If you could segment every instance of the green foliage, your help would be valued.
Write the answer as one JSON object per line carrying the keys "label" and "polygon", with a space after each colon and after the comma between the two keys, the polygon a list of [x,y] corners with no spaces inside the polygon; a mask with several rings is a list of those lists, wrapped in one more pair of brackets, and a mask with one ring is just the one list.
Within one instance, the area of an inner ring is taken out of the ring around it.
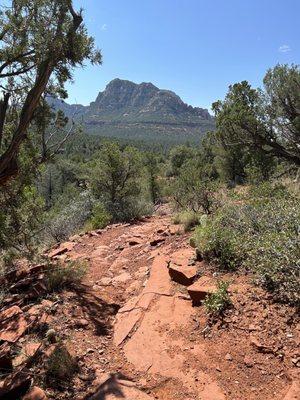
{"label": "green foliage", "polygon": [[149,152],[147,152],[144,157],[145,159],[146,173],[148,184],[148,188],[151,200],[153,204],[155,204],[160,200],[161,194],[161,188],[158,181],[159,167],[159,161],[158,157],[155,153]]}
{"label": "green foliage", "polygon": [[46,275],[46,282],[47,288],[49,292],[59,291],[61,290],[80,283],[86,272],[87,267],[84,263],[76,261],[69,261],[63,263],[57,262],[49,264],[49,266]]}
{"label": "green foliage", "polygon": [[209,214],[213,211],[217,204],[215,197],[216,184],[205,177],[202,174],[201,168],[196,160],[190,160],[183,164],[178,177],[173,185],[172,192],[173,190],[172,196],[176,206],[184,210],[189,210],[195,213],[203,212]]}
{"label": "green foliage", "polygon": [[230,307],[232,303],[228,292],[229,284],[229,282],[223,281],[218,281],[217,286],[217,290],[213,293],[209,294],[203,302],[203,303],[208,314],[212,317],[217,317],[221,316],[224,312],[224,311]]}
{"label": "green foliage", "polygon": [[173,176],[178,176],[179,174],[180,169],[183,165],[183,164],[189,160],[190,160],[195,156],[195,152],[193,148],[185,145],[181,145],[175,147],[171,149],[169,157],[170,159],[170,166],[171,164],[170,175]]}
{"label": "green foliage", "polygon": [[274,156],[298,166],[300,165],[299,145],[300,113],[300,97],[299,93],[300,79],[299,66],[278,65],[274,68],[269,70],[264,79],[264,90],[254,90],[246,80],[230,86],[224,101],[218,101],[213,104],[213,109],[216,115],[217,132],[216,136],[226,153],[234,156],[238,163],[238,153],[246,154],[250,153],[252,159],[258,161],[257,156],[261,159],[256,164],[264,178],[268,175],[268,169],[264,168],[269,161],[272,166]]}
{"label": "green foliage", "polygon": [[176,224],[182,224],[184,227],[185,232],[189,232],[190,231],[196,226],[199,224],[199,216],[197,213],[190,211],[184,211],[175,215],[173,219],[173,223]]}
{"label": "green foliage", "polygon": [[43,221],[42,215],[44,203],[42,197],[39,195],[34,183],[36,176],[34,165],[36,154],[35,150],[27,145],[22,145],[19,162],[20,172],[17,178],[1,188],[0,193],[0,250],[5,251],[6,255],[10,254],[16,256],[25,254],[29,256],[35,252],[35,234],[40,225]]}
{"label": "green foliage", "polygon": [[111,222],[112,218],[112,217],[101,203],[95,203],[92,210],[92,215],[89,221],[90,224],[92,229],[100,229],[104,228]]}
{"label": "green foliage", "polygon": [[46,370],[46,374],[49,381],[53,382],[53,384],[58,383],[63,383],[67,381],[70,381],[78,369],[78,366],[75,360],[70,354],[67,348],[61,343],[58,343],[55,348],[49,357],[47,364]]}
{"label": "green foliage", "polygon": [[286,192],[275,186],[273,196],[269,188],[267,198],[265,184],[261,190],[255,189],[255,193],[259,192],[261,197],[252,197],[244,204],[225,205],[216,215],[208,219],[207,223],[196,229],[194,236],[195,243],[204,258],[213,263],[222,269],[235,269],[241,267],[253,272],[262,286],[271,291],[278,300],[294,304],[299,304],[300,282],[300,255],[299,226],[300,214],[299,199],[292,196],[287,196]]}
{"label": "green foliage", "polygon": [[73,7],[72,0],[36,0],[33,5],[32,0],[15,0],[0,6],[0,15],[1,35],[0,54],[1,70],[0,74],[2,90],[0,104],[3,123],[0,134],[0,181],[1,185],[12,179],[19,173],[18,162],[21,144],[30,141],[39,152],[38,164],[46,159],[59,150],[64,141],[55,141],[57,131],[61,132],[67,121],[60,112],[55,115],[47,104],[46,96],[67,98],[67,93],[64,86],[71,79],[75,67],[81,66],[88,60],[95,65],[101,63],[101,54],[94,46],[94,39],[88,35],[83,23],[81,12],[77,13]]}
{"label": "green foliage", "polygon": [[248,198],[253,201],[257,201],[261,199],[266,199],[264,200],[273,199],[289,199],[291,195],[287,189],[283,184],[279,183],[272,184],[271,182],[264,182],[260,184],[259,185],[251,186],[248,191]]}
{"label": "green foliage", "polygon": [[70,185],[65,188],[64,193],[60,196],[58,198],[55,204],[45,217],[46,220],[44,226],[44,239],[46,242],[49,237],[57,241],[61,241],[65,240],[75,232],[80,231],[84,224],[90,217],[92,208],[95,201],[89,190],[81,191]]}
{"label": "green foliage", "polygon": [[103,144],[102,148],[95,158],[89,165],[91,173],[90,179],[94,196],[103,204],[114,221],[128,221],[140,217],[143,213],[142,184],[141,180],[143,167],[141,154],[135,148],[128,146],[122,150],[118,144],[108,142]]}
{"label": "green foliage", "polygon": [[223,214],[223,210],[218,212],[216,216],[211,218],[197,228],[196,228],[194,236],[195,244],[204,259],[217,265],[219,269],[228,271],[236,269],[241,263],[242,254],[239,251],[239,239],[236,234],[236,233],[226,226],[226,219]]}

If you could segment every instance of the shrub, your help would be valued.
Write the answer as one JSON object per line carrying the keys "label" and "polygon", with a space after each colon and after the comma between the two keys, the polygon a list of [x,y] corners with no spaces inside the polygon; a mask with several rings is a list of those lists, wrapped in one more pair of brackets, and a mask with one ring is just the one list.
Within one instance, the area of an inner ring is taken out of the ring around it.
{"label": "shrub", "polygon": [[197,228],[193,237],[195,245],[203,259],[207,261],[212,262],[222,270],[235,270],[241,262],[242,255],[239,249],[239,241],[235,232],[226,226],[226,224],[223,225],[222,215],[218,215],[217,217],[208,219]]}
{"label": "shrub", "polygon": [[266,199],[273,200],[274,198],[279,199],[289,198],[290,194],[285,186],[279,183],[273,184],[270,182],[264,182],[258,185],[256,185],[250,186],[248,193],[248,197],[253,201],[255,201],[261,199]]}
{"label": "shrub", "polygon": [[123,149],[116,143],[110,143],[108,142],[103,144],[100,151],[90,165],[91,174],[90,179],[93,194],[105,207],[112,216],[114,221],[129,221],[140,216],[139,203],[141,196],[142,187],[141,182],[143,167],[141,155],[138,150],[130,146],[128,146]]}
{"label": "shrub", "polygon": [[274,294],[275,299],[295,305],[300,305],[300,224],[300,213],[299,200],[291,195],[288,199],[285,193],[276,189],[273,197],[252,197],[247,204],[231,205],[226,205],[204,223],[197,228],[194,235],[194,241],[202,256],[207,260],[214,263],[221,269],[234,269],[242,267],[253,272],[256,276],[257,282]]}
{"label": "shrub", "polygon": [[80,283],[86,272],[86,266],[84,263],[80,263],[75,261],[70,261],[68,262],[60,263],[58,262],[54,264],[49,266],[46,276],[46,282],[49,292],[58,291],[70,286],[76,284]]}
{"label": "shrub", "polygon": [[217,207],[217,203],[215,195],[217,184],[206,177],[202,175],[202,170],[196,161],[190,160],[181,166],[179,177],[173,182],[172,189],[172,196],[176,207],[181,210],[189,210],[195,213],[203,212],[210,215]]}
{"label": "shrub", "polygon": [[197,213],[190,211],[186,211],[179,213],[174,216],[173,221],[174,224],[182,224],[184,227],[185,232],[188,232],[192,230],[199,222],[199,216]]}
{"label": "shrub", "polygon": [[217,286],[217,291],[213,293],[209,294],[203,302],[204,305],[208,314],[212,317],[217,317],[223,314],[226,309],[232,304],[228,291],[229,286],[229,282],[223,281],[218,281]]}
{"label": "shrub", "polygon": [[77,231],[81,229],[84,224],[90,216],[94,200],[89,192],[87,191],[78,194],[74,194],[76,197],[65,202],[63,197],[57,202],[57,206],[52,209],[48,216],[48,220],[46,224],[46,229],[56,241],[61,241],[65,240]]}
{"label": "shrub", "polygon": [[111,222],[112,218],[112,216],[108,213],[103,204],[99,203],[96,203],[93,207],[92,212],[92,216],[90,220],[90,222],[92,229],[100,229],[104,228]]}
{"label": "shrub", "polygon": [[73,376],[77,370],[78,366],[74,358],[70,354],[66,347],[63,344],[59,343],[55,348],[48,360],[47,369],[47,378],[52,381],[61,382],[70,381]]}

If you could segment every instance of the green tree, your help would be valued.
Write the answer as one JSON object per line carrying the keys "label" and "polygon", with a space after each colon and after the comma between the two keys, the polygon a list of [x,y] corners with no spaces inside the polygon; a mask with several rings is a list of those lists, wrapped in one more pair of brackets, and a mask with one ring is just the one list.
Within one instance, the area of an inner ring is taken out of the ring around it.
{"label": "green tree", "polygon": [[108,211],[115,220],[127,220],[134,217],[135,204],[141,193],[141,185],[140,181],[142,170],[142,163],[141,156],[137,149],[128,146],[122,151],[118,144],[111,142],[106,142],[102,147],[99,153],[96,154],[95,159],[89,166],[91,174],[92,190],[94,194],[106,207]]}
{"label": "green tree", "polygon": [[247,80],[230,86],[224,101],[218,101],[212,105],[216,116],[217,136],[225,148],[240,146],[252,152],[260,151],[267,155],[281,159],[298,166],[300,165],[300,72],[298,66],[279,65],[268,71],[264,79],[264,90],[252,89]]}
{"label": "green tree", "polygon": [[173,198],[177,207],[183,210],[189,210],[195,213],[203,212],[210,214],[213,210],[215,203],[215,198],[214,193],[216,184],[203,174],[203,170],[201,164],[199,164],[199,160],[188,160],[181,168],[179,175],[173,185]]}
{"label": "green tree", "polygon": [[159,166],[159,162],[158,158],[156,154],[150,152],[146,152],[145,157],[146,172],[148,179],[149,190],[150,194],[151,200],[154,204],[156,204],[160,197],[160,187],[158,182]]}
{"label": "green tree", "polygon": [[46,128],[49,123],[50,114],[46,104],[46,96],[55,96],[66,97],[64,86],[65,82],[72,79],[72,71],[77,66],[82,66],[84,61],[88,59],[93,63],[101,63],[101,54],[94,49],[94,41],[87,33],[83,23],[82,13],[74,10],[71,0],[12,0],[8,7],[1,5],[0,24],[0,80],[2,91],[2,97],[0,101],[0,185],[4,184],[17,174],[19,169],[19,155],[21,145],[25,140],[29,140],[28,132],[35,132],[36,142],[42,142],[41,159],[45,157],[45,145],[48,138],[45,138]]}
{"label": "green tree", "polygon": [[192,158],[195,154],[195,152],[192,148],[185,145],[180,145],[171,149],[169,157],[170,159],[171,169],[171,173],[173,176],[177,176],[181,167],[187,160]]}
{"label": "green tree", "polygon": [[20,170],[19,175],[13,180],[1,188],[0,195],[0,250],[15,256],[21,254],[31,256],[34,251],[36,242],[35,239],[36,230],[40,227],[43,220],[43,214],[44,202],[33,183],[36,178],[36,171],[34,162],[36,151],[29,143],[25,144],[21,146],[19,158]]}

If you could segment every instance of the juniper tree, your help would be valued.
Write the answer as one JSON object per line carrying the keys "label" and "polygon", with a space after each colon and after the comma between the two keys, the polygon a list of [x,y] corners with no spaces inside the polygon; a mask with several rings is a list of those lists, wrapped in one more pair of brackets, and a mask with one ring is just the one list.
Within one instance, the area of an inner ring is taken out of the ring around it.
{"label": "juniper tree", "polygon": [[[0,5],[0,87],[2,92],[0,102],[0,186],[6,183],[18,173],[18,158],[22,144],[34,136],[36,143],[42,146],[40,160],[46,157],[46,145],[48,140],[46,127],[52,123],[54,129],[66,124],[61,115],[54,116],[50,111],[46,101],[46,96],[59,96],[66,99],[67,94],[64,86],[67,81],[72,79],[72,73],[75,67],[82,66],[86,59],[94,63],[101,63],[101,53],[94,48],[94,40],[89,36],[83,23],[82,11],[75,11],[71,0],[12,0],[8,6]],[[57,149],[59,145],[52,136],[52,149]]]}
{"label": "juniper tree", "polygon": [[251,151],[259,151],[267,155],[276,157],[294,165],[300,166],[300,71],[298,66],[279,65],[268,71],[264,79],[264,90],[253,89],[247,81],[231,85],[224,101],[218,101],[212,105],[216,115],[217,131],[217,136],[225,149],[234,146],[240,146]]}

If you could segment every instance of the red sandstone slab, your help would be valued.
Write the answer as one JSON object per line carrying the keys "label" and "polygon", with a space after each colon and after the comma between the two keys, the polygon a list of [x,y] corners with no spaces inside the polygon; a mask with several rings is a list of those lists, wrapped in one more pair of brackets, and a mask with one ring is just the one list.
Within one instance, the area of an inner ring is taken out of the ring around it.
{"label": "red sandstone slab", "polygon": [[50,251],[48,255],[51,258],[56,257],[70,251],[74,249],[75,243],[73,242],[66,242],[61,244],[57,247],[57,248]]}
{"label": "red sandstone slab", "polygon": [[215,286],[210,279],[210,278],[203,276],[197,281],[193,284],[187,288],[189,294],[192,300],[194,305],[201,305],[201,303],[207,296],[208,295],[214,292],[215,292],[216,288]]}
{"label": "red sandstone slab", "polygon": [[172,280],[182,285],[187,286],[192,285],[194,279],[195,279],[197,272],[197,268],[193,266],[188,267],[184,267],[176,265],[171,263],[169,266],[169,274]]}

